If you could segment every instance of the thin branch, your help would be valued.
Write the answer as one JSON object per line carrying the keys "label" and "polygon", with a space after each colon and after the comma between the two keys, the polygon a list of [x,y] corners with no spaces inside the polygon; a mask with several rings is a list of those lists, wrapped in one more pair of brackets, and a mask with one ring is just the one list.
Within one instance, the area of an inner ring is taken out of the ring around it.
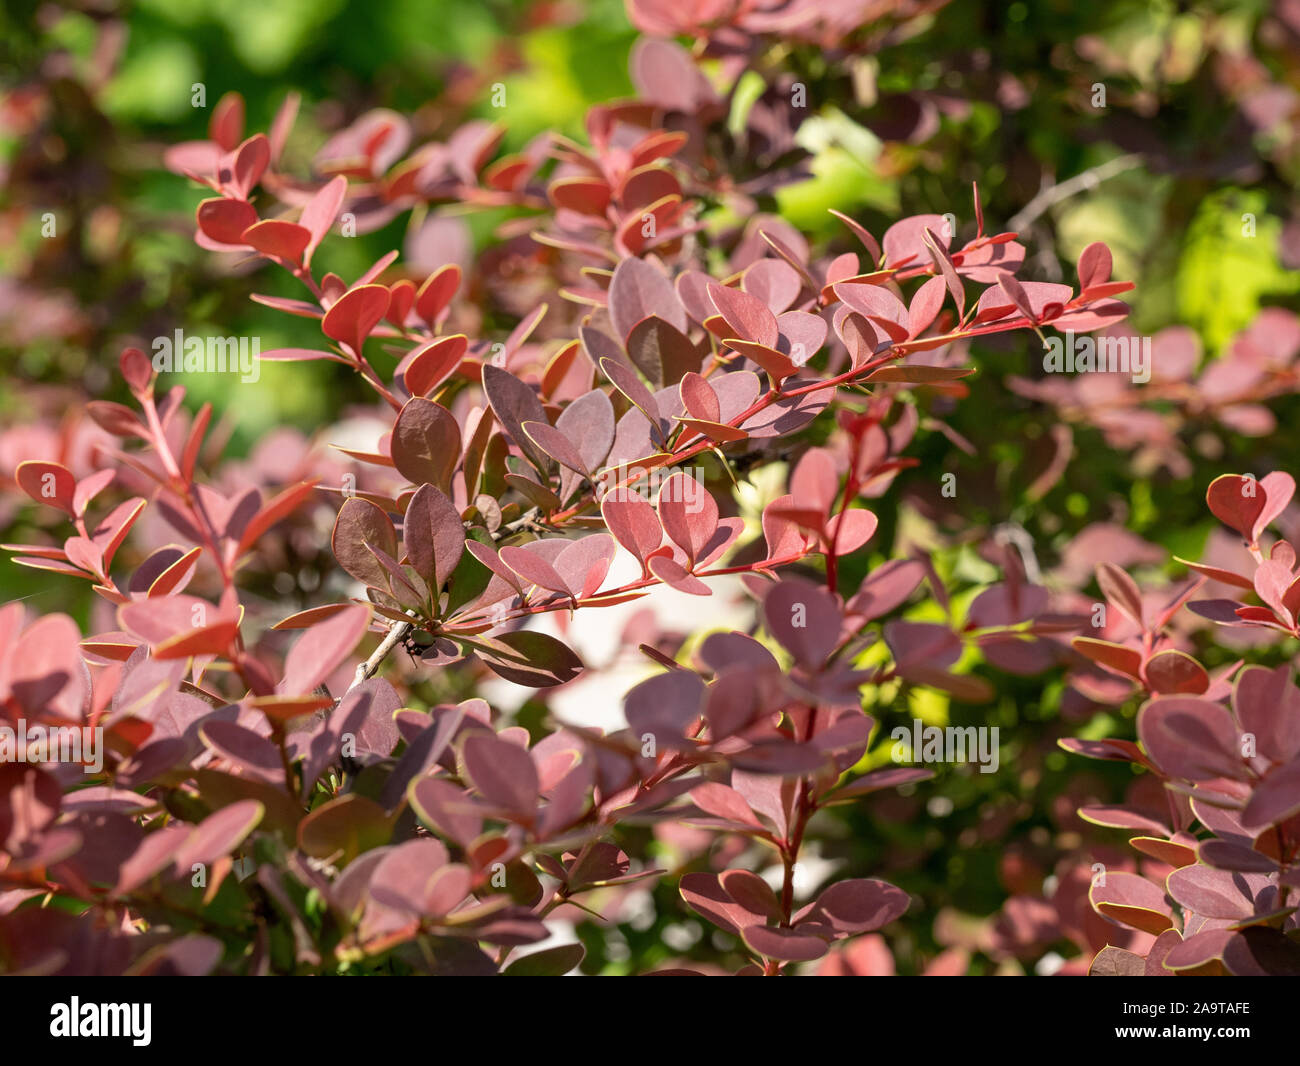
{"label": "thin branch", "polygon": [[349,691],[373,677],[388,654],[395,647],[405,639],[412,629],[412,623],[393,621],[388,633],[368,659],[358,667],[353,681],[347,691]]}
{"label": "thin branch", "polygon": [[1008,230],[1019,233],[1023,231],[1054,205],[1080,192],[1093,189],[1102,182],[1141,165],[1144,157],[1136,152],[1117,157],[1064,181],[1044,188],[1017,214],[1007,224]]}
{"label": "thin branch", "polygon": [[492,535],[494,541],[499,541],[521,530],[526,529],[539,532],[544,531],[544,527],[538,521],[541,515],[541,508],[535,506],[513,521],[502,526]]}

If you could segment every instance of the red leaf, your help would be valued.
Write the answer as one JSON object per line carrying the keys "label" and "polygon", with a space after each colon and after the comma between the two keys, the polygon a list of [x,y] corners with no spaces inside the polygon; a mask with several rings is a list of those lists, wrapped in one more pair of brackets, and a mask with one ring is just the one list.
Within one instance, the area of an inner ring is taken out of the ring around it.
{"label": "red leaf", "polygon": [[742,928],[753,921],[752,916],[736,903],[722,887],[717,875],[710,873],[688,873],[679,880],[679,892],[686,903],[698,913],[720,928],[735,935],[739,935]]}
{"label": "red leaf", "polygon": [[692,595],[709,596],[711,592],[707,585],[692,575],[668,555],[657,555],[649,558],[647,566],[653,575],[674,589]]}
{"label": "red leaf", "polygon": [[1207,491],[1207,504],[1214,515],[1227,525],[1237,531],[1245,539],[1253,543],[1255,539],[1254,531],[1258,520],[1265,512],[1266,492],[1256,479],[1237,475],[1221,475],[1212,482]]}
{"label": "red leaf", "polygon": [[364,284],[350,290],[331,306],[322,320],[322,330],[328,337],[349,346],[354,355],[360,355],[366,338],[385,315],[389,302],[389,291],[385,286],[377,284]]}
{"label": "red leaf", "polygon": [[610,201],[611,191],[609,184],[604,179],[585,175],[558,179],[552,182],[548,190],[548,195],[552,203],[558,208],[582,214],[603,218],[605,210]]}
{"label": "red leaf", "polygon": [[304,265],[310,265],[312,257],[333,224],[347,192],[348,182],[345,176],[337,175],[327,183],[316,193],[303,210],[298,224],[309,232],[310,237],[303,254]]}
{"label": "red leaf", "polygon": [[1098,912],[1124,924],[1157,935],[1173,926],[1172,913],[1161,889],[1140,876],[1124,872],[1109,871],[1103,883],[1100,878],[1093,881],[1089,893],[1090,901]]}
{"label": "red leaf", "polygon": [[1072,646],[1079,652],[1091,660],[1136,680],[1141,677],[1142,655],[1137,650],[1118,644],[1093,638],[1077,637],[1072,640]]}
{"label": "red leaf", "polygon": [[658,513],[665,532],[685,553],[691,564],[703,557],[704,549],[718,528],[718,510],[716,502],[706,488],[688,474],[678,470],[663,483],[658,500]]}
{"label": "red leaf", "polygon": [[615,489],[605,495],[601,502],[601,511],[607,527],[622,546],[638,559],[644,570],[650,554],[661,546],[663,539],[663,531],[654,507],[632,489]]}
{"label": "red leaf", "polygon": [[550,563],[526,546],[505,546],[500,549],[500,559],[527,584],[535,585],[553,592],[564,593],[568,591],[566,583]]}
{"label": "red leaf", "polygon": [[584,599],[595,595],[606,576],[615,553],[615,540],[607,534],[595,533],[576,539],[560,552],[554,563],[554,568],[564,582],[567,591],[576,598]]}
{"label": "red leaf", "polygon": [[30,460],[19,464],[15,474],[16,481],[28,496],[37,502],[47,504],[63,511],[74,518],[77,513],[74,504],[77,485],[74,475],[60,463],[48,461]]}
{"label": "red leaf", "polygon": [[698,786],[691,791],[690,798],[702,811],[715,817],[759,829],[764,829],[762,824],[743,797],[735,789],[717,782],[709,782]]}
{"label": "red leaf", "polygon": [[257,222],[244,231],[241,237],[242,242],[267,255],[278,256],[296,264],[311,240],[311,233],[300,225],[277,219],[269,219]]}
{"label": "red leaf", "polygon": [[746,292],[711,282],[707,290],[711,301],[728,326],[732,336],[755,343],[769,349],[776,349],[779,339],[779,331],[776,319],[772,312],[762,300]]}
{"label": "red leaf", "polygon": [[864,617],[868,621],[888,613],[903,603],[916,588],[924,577],[924,566],[913,560],[891,560],[872,571],[863,581],[858,591],[847,604],[849,610]]}
{"label": "red leaf", "polygon": [[789,358],[774,347],[731,337],[723,340],[730,347],[744,355],[762,368],[776,384],[795,374],[798,368]]}
{"label": "red leaf", "polygon": [[1109,280],[1112,268],[1112,257],[1109,249],[1103,242],[1094,242],[1085,247],[1078,258],[1077,271],[1081,290],[1085,290],[1095,285],[1103,284]]}
{"label": "red leaf", "polygon": [[256,210],[244,200],[220,197],[204,200],[198,205],[196,216],[198,227],[205,235],[219,244],[234,248],[243,247],[242,234],[258,221]]}
{"label": "red leaf", "polygon": [[755,917],[757,925],[767,920],[779,921],[782,917],[781,905],[773,890],[762,878],[748,870],[734,869],[724,872],[719,878],[724,890],[741,908]]}
{"label": "red leaf", "polygon": [[214,107],[209,124],[209,136],[223,152],[231,151],[240,142],[245,122],[245,104],[241,94],[232,91],[224,94]]}
{"label": "red leaf", "polygon": [[952,234],[948,232],[947,220],[943,216],[934,214],[922,214],[907,218],[893,224],[886,231],[882,241],[885,266],[892,267],[908,264],[926,254],[924,235],[927,229],[938,235],[942,246],[947,247],[951,244]]}
{"label": "red leaf", "polygon": [[1285,472],[1275,471],[1260,479],[1259,486],[1265,492],[1265,502],[1251,530],[1251,541],[1257,541],[1266,527],[1282,514],[1294,495],[1296,488],[1295,482],[1291,475]]}
{"label": "red leaf", "polygon": [[577,445],[558,429],[545,422],[526,421],[522,423],[522,430],[536,446],[543,452],[566,468],[585,477],[591,473],[579,451]]}
{"label": "red leaf", "polygon": [[258,133],[248,138],[235,150],[229,185],[241,199],[247,200],[250,194],[261,178],[270,162],[270,146],[268,138],[264,134]]}
{"label": "red leaf", "polygon": [[416,311],[420,318],[432,325],[437,324],[459,287],[461,280],[461,268],[454,263],[443,266],[429,276],[420,288],[417,294],[415,304]]}
{"label": "red leaf", "polygon": [[458,368],[468,348],[468,339],[463,333],[439,338],[417,348],[404,359],[400,368],[405,386],[412,396],[424,396],[441,384]]}
{"label": "red leaf", "polygon": [[237,555],[241,555],[267,531],[298,508],[299,505],[311,495],[318,483],[316,478],[287,488],[262,506],[245,528],[240,538]]}

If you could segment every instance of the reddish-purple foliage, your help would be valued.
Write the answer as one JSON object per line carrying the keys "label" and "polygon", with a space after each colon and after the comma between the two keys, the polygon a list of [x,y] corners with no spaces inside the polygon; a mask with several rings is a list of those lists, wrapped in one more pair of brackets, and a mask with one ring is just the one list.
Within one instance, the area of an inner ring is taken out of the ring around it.
{"label": "reddish-purple foliage", "polygon": [[[1267,528],[1287,509],[1296,488],[1290,474],[1276,472],[1260,479],[1227,474],[1211,483],[1206,499],[1213,514],[1240,535],[1254,574],[1187,562],[1201,577],[1155,607],[1120,566],[1102,562],[1095,574],[1107,607],[1092,622],[1111,639],[1079,636],[1072,641],[1100,682],[1075,680],[1089,698],[1118,705],[1135,691],[1146,695],[1137,717],[1138,743],[1117,739],[1060,741],[1065,750],[1096,759],[1130,762],[1146,771],[1124,805],[1085,805],[1077,812],[1086,822],[1126,831],[1140,859],[1101,857],[1093,850],[1087,863],[1063,862],[1052,901],[1017,896],[1006,905],[996,935],[1005,949],[1050,941],[1064,931],[1094,955],[1088,972],[1103,975],[1300,975],[1296,909],[1287,899],[1300,885],[1300,696],[1287,666],[1271,669],[1236,662],[1212,675],[1180,645],[1172,624],[1183,607],[1220,625],[1254,627],[1277,635],[1295,635],[1299,583],[1293,545],[1282,539],[1266,542]],[[1242,591],[1248,601],[1191,599],[1207,579]],[[1085,888],[1092,910],[1109,924],[1097,927],[1079,919],[1079,898]]]}
{"label": "reddish-purple foliage", "polygon": [[[22,564],[89,581],[117,616],[84,637],[65,615],[29,619],[21,603],[0,610],[0,704],[9,723],[103,729],[102,767],[85,758],[48,765],[35,743],[1,769],[0,955],[17,972],[322,971],[394,953],[410,965],[452,972],[568,972],[582,954],[562,947],[508,963],[512,949],[547,937],[546,918],[588,892],[664,875],[608,840],[615,824],[676,822],[769,847],[782,863],[780,888],[729,862],[680,877],[684,904],[736,938],[753,961],[739,972],[775,974],[834,952],[823,971],[880,972],[878,940],[842,945],[904,915],[909,895],[880,879],[838,880],[796,907],[794,873],[810,818],[823,807],[930,776],[910,767],[853,775],[873,732],[858,687],[897,679],[976,703],[991,696],[987,683],[956,668],[968,643],[1008,672],[1036,673],[1072,655],[1064,636],[1086,624],[1077,604],[1056,601],[1007,553],[1003,573],[955,626],[942,582],[925,556],[888,561],[845,595],[837,564],[876,533],[875,501],[907,465],[919,387],[954,400],[966,395],[960,340],[1003,331],[1104,329],[1127,314],[1102,245],[1079,259],[1080,288],[1015,279],[1026,254],[1013,233],[989,233],[975,192],[976,234],[958,243],[937,214],[900,219],[879,240],[844,217],[859,251],[821,258],[786,224],[763,225],[712,275],[694,241],[701,205],[688,194],[690,133],[662,128],[638,101],[593,110],[587,147],[559,138],[494,161],[501,131],[475,123],[412,151],[410,125],[392,112],[369,112],[318,152],[312,183],[277,169],[297,104],[288,100],[268,135],[243,136],[243,104],[231,96],[214,111],[210,140],[173,148],[167,165],[207,186],[194,237],[203,248],[257,258],[298,278],[308,299],[255,298],[267,307],[319,322],[320,340],[261,358],[335,361],[358,373],[387,408],[387,425],[368,450],[345,449],[370,475],[359,485],[292,470],[271,496],[267,478],[209,479],[209,407],[188,419],[180,386],[159,397],[150,358],[128,347],[119,365],[137,405],[92,404],[110,464],[90,469],[62,454],[20,465],[17,486],[72,524],[63,545],[8,545]],[[643,644],[662,671],[625,695],[626,728],[606,732],[553,719],[540,739],[475,698],[416,711],[377,670],[400,643],[431,669],[487,670],[529,689],[565,685],[584,670],[574,650],[530,620],[632,601],[658,585],[704,597],[722,575],[743,575],[768,643],[740,631],[710,634],[690,664]],[[447,331],[463,281],[460,265],[404,266],[393,251],[352,281],[313,272],[313,256],[343,210],[371,231],[415,204],[436,201],[532,210],[566,304],[524,308],[504,341]],[[357,595],[279,617],[241,594],[240,570],[324,492],[340,495],[331,548]],[[707,453],[724,465],[767,462],[833,404],[828,445],[800,447],[786,493],[763,507],[760,536],[748,538],[725,479],[682,467]],[[1160,647],[1123,572],[1105,570],[1103,591],[1141,630],[1142,651],[1112,644],[1153,692],[1196,692],[1207,708],[1218,691]],[[1287,782],[1286,762],[1241,766],[1237,793],[1252,819],[1279,816],[1275,785],[1248,786],[1257,774]],[[128,575],[113,571],[117,550],[146,513],[173,534]],[[1236,617],[1295,630],[1277,554],[1260,568],[1277,602]],[[218,902],[254,948],[235,954],[191,916]],[[925,581],[944,610],[944,622],[887,620]],[[271,906],[292,930],[292,963],[276,960],[256,913]],[[666,92],[665,57],[643,48],[633,59],[643,91]],[[607,576],[619,548],[640,563],[640,577],[615,585]],[[52,892],[85,904],[85,911],[36,910],[30,901]],[[850,665],[876,639],[889,654],[869,671]],[[753,13],[735,21],[741,33],[785,29]],[[1257,534],[1283,502],[1238,516]],[[371,359],[382,346],[399,358],[387,375]],[[1100,662],[1099,640],[1076,648]],[[1202,766],[1189,755],[1168,776]]]}

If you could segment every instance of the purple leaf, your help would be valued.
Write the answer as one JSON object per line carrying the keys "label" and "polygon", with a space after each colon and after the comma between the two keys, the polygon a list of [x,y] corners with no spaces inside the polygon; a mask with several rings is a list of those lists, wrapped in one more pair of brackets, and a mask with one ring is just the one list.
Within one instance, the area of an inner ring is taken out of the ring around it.
{"label": "purple leaf", "polygon": [[537,770],[526,750],[489,733],[474,733],[466,738],[461,750],[467,773],[476,790],[492,805],[529,820],[535,813],[539,790]]}
{"label": "purple leaf", "polygon": [[1243,825],[1258,830],[1278,825],[1300,812],[1300,758],[1289,763],[1271,769],[1255,787],[1252,796],[1241,815]]}
{"label": "purple leaf", "polygon": [[678,748],[686,746],[684,735],[687,728],[701,716],[705,694],[705,684],[696,673],[684,670],[675,670],[655,676],[633,687],[625,696],[624,709],[629,726],[639,738],[649,733],[654,736],[659,747]]}
{"label": "purple leaf", "polygon": [[794,658],[798,664],[808,669],[820,668],[838,643],[842,622],[839,608],[833,596],[825,589],[800,578],[786,578],[772,587],[764,598],[763,613],[766,628]]}
{"label": "purple leaf", "polygon": [[566,644],[547,634],[526,630],[500,634],[494,642],[502,647],[488,650],[476,649],[479,655],[495,673],[511,682],[528,687],[542,688],[563,684],[577,677],[583,668],[583,663]]}
{"label": "purple leaf", "polygon": [[482,375],[483,387],[491,408],[511,439],[541,472],[549,468],[549,459],[525,434],[521,423],[528,421],[548,423],[542,404],[534,391],[509,372],[488,363],[483,366]]}
{"label": "purple leaf", "polygon": [[218,720],[206,723],[200,728],[200,735],[208,747],[224,758],[234,762],[260,779],[273,781],[283,776],[279,751],[271,741],[251,730],[231,722]]}
{"label": "purple leaf", "polygon": [[423,823],[465,847],[482,834],[483,818],[469,803],[465,791],[443,778],[425,776],[416,781],[407,791],[413,809]]}
{"label": "purple leaf", "polygon": [[378,506],[358,497],[354,497],[345,501],[337,516],[332,536],[332,549],[341,566],[354,578],[372,587],[385,588],[387,583],[385,570],[366,545],[371,544],[393,555],[397,553],[397,536],[391,520]]}
{"label": "purple leaf", "polygon": [[901,916],[908,908],[910,901],[908,894],[895,886],[883,881],[872,879],[851,879],[833,883],[821,893],[815,902],[798,915],[798,925],[809,922],[830,926],[837,938],[876,930]]}
{"label": "purple leaf", "polygon": [[1300,976],[1300,948],[1285,934],[1277,929],[1257,926],[1241,931],[1227,941],[1222,952],[1223,963],[1232,974],[1239,976]]}
{"label": "purple leaf", "polygon": [[1168,892],[1180,905],[1202,916],[1211,918],[1242,919],[1254,914],[1253,898],[1266,881],[1261,875],[1224,871],[1200,865],[1190,865],[1174,870],[1167,878]]}
{"label": "purple leaf", "polygon": [[761,924],[766,920],[781,921],[782,914],[780,902],[771,887],[761,878],[749,871],[741,869],[731,869],[720,875],[720,882],[724,890],[741,908],[754,917],[757,924]]}
{"label": "purple leaf", "polygon": [[[584,477],[589,476],[591,472],[574,441],[558,429],[545,422],[525,421],[521,427],[539,450],[568,469]],[[567,493],[562,489],[560,495],[561,499],[567,498]]]}
{"label": "purple leaf", "polygon": [[415,915],[425,914],[434,876],[447,866],[448,856],[446,847],[436,839],[425,837],[400,844],[388,851],[375,867],[369,881],[368,894],[372,900],[385,907]]}
{"label": "purple leaf", "polygon": [[657,316],[651,316],[636,324],[632,329],[627,340],[628,357],[647,379],[658,387],[675,384],[687,373],[699,371],[705,354],[691,342],[687,335]]}
{"label": "purple leaf", "polygon": [[[659,405],[647,387],[628,365],[614,359],[602,357],[599,362],[600,370],[649,422],[649,433],[659,447],[664,447],[671,427],[668,421],[659,414]],[[625,458],[642,458],[644,455],[630,455]],[[614,451],[619,451],[616,445]]]}
{"label": "purple leaf", "polygon": [[1218,704],[1202,699],[1178,696],[1162,696],[1151,700],[1141,709],[1138,719],[1138,733],[1143,745],[1154,761],[1169,775],[1192,781],[1204,781],[1223,776],[1245,780],[1247,773],[1240,755],[1239,735],[1228,712]]}
{"label": "purple leaf", "polygon": [[1092,883],[1089,896],[1094,908],[1103,915],[1156,936],[1173,926],[1172,911],[1161,889],[1136,874],[1110,871],[1103,885],[1099,879]]}
{"label": "purple leaf", "polygon": [[1290,667],[1285,665],[1269,670],[1263,667],[1250,665],[1237,674],[1233,694],[1233,707],[1242,730],[1254,734],[1257,753],[1275,762],[1287,762],[1300,753],[1300,692],[1290,681]]}
{"label": "purple leaf", "polygon": [[758,298],[776,315],[780,315],[793,305],[803,285],[802,281],[796,270],[787,263],[771,258],[758,260],[747,269],[742,278],[742,287],[744,291]]}
{"label": "purple leaf", "polygon": [[410,499],[403,523],[403,543],[412,566],[433,592],[439,589],[456,568],[464,552],[465,536],[461,516],[450,499],[440,490],[431,484],[421,486]]}
{"label": "purple leaf", "polygon": [[263,817],[265,810],[262,804],[254,800],[241,800],[213,813],[196,827],[175,854],[174,865],[178,874],[188,875],[193,864],[198,863],[209,865],[238,847]]}
{"label": "purple leaf", "polygon": [[607,456],[614,439],[615,423],[614,409],[608,397],[603,390],[593,389],[569,403],[557,419],[554,427],[576,444],[578,452],[589,472],[597,471]]}
{"label": "purple leaf", "polygon": [[394,464],[399,472],[415,485],[431,484],[446,492],[450,490],[452,475],[461,458],[461,431],[455,419],[444,407],[418,396],[407,402],[398,416],[392,434],[391,448]]}
{"label": "purple leaf", "polygon": [[726,785],[716,782],[708,782],[694,788],[690,794],[691,800],[704,812],[717,818],[762,830],[764,827],[740,793]]}
{"label": "purple leaf", "polygon": [[308,695],[319,685],[324,682],[353,650],[368,628],[371,616],[370,607],[354,603],[311,627],[301,635],[287,656],[284,676],[277,688],[277,693],[291,695]]}
{"label": "purple leaf", "polygon": [[828,948],[828,942],[820,937],[795,929],[750,925],[741,930],[742,938],[748,946],[760,955],[782,961],[811,961],[824,956]]}
{"label": "purple leaf", "polygon": [[683,899],[692,909],[723,930],[739,937],[742,928],[753,921],[752,916],[735,902],[722,886],[717,875],[710,873],[688,873],[679,880],[679,891]]}
{"label": "purple leaf", "polygon": [[688,328],[687,316],[671,282],[651,264],[634,256],[621,260],[614,272],[609,289],[609,307],[610,317],[621,339],[627,339],[638,322],[652,315],[662,319],[684,334]]}

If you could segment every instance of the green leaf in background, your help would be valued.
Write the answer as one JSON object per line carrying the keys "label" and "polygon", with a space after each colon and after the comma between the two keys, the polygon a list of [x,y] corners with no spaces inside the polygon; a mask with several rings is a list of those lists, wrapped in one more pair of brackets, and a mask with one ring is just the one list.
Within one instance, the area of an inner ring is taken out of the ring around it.
{"label": "green leaf in background", "polygon": [[847,212],[866,205],[890,214],[899,211],[897,183],[880,176],[873,164],[880,154],[881,142],[873,133],[854,122],[838,109],[830,109],[825,113],[806,120],[796,138],[799,145],[812,153],[811,168],[813,175],[809,180],[778,189],[776,197],[782,215],[797,227],[816,233],[835,231],[837,224],[827,212],[832,208]]}
{"label": "green leaf in background", "polygon": [[526,69],[506,80],[506,107],[497,109],[490,106],[479,109],[484,117],[504,122],[508,126],[507,145],[516,149],[544,129],[554,129],[581,136],[586,113],[593,99],[614,99],[632,94],[632,86],[627,70],[627,54],[633,37],[625,31],[611,32],[596,24],[579,33],[571,26],[533,31],[520,42]]}
{"label": "green leaf in background", "polygon": [[1262,191],[1227,189],[1205,198],[1188,229],[1177,271],[1176,284],[1179,318],[1201,332],[1209,352],[1216,353],[1232,336],[1255,318],[1266,296],[1300,292],[1300,274],[1281,267],[1277,255],[1281,221],[1269,214],[1266,197]]}
{"label": "green leaf in background", "polygon": [[194,49],[178,38],[147,40],[140,33],[128,43],[127,57],[121,69],[104,93],[103,106],[108,115],[121,121],[172,121],[180,119],[191,110],[192,85],[202,79],[202,69]]}

